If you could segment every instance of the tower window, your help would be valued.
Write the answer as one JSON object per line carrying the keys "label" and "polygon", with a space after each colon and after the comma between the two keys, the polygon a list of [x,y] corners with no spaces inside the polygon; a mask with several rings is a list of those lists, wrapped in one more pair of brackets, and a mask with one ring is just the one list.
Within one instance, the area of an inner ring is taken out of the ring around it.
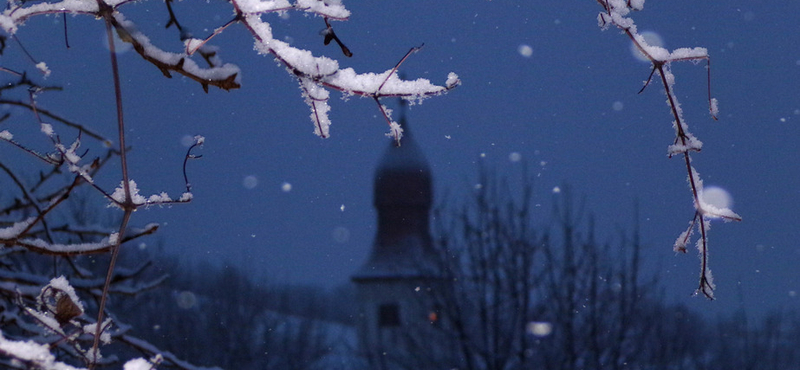
{"label": "tower window", "polygon": [[399,305],[396,303],[391,303],[387,304],[381,304],[378,309],[378,321],[379,327],[393,327],[400,326],[400,314]]}

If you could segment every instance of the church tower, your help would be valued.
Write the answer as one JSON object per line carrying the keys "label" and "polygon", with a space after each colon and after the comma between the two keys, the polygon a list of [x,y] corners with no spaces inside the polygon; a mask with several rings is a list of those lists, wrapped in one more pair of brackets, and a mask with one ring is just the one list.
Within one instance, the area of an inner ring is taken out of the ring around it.
{"label": "church tower", "polygon": [[378,225],[369,260],[351,277],[357,288],[360,310],[358,328],[362,353],[367,356],[371,369],[391,369],[399,367],[410,354],[409,340],[420,333],[419,328],[432,325],[436,318],[428,303],[424,299],[434,276],[433,251],[429,225],[432,200],[432,181],[430,168],[424,155],[411,134],[406,123],[401,118],[401,123],[405,130],[399,147],[393,141],[383,154],[374,177],[374,205],[378,214]]}

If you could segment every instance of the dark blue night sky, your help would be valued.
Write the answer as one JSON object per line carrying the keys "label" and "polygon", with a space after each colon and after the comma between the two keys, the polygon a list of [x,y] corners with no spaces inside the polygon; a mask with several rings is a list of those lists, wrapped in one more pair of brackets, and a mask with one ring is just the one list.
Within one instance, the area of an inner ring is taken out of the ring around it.
{"label": "dark blue night sky", "polygon": [[[356,55],[345,59],[335,45],[322,46],[323,20],[296,13],[270,19],[276,39],[285,36],[296,46],[333,57],[360,72],[389,70],[413,46],[425,45],[400,68],[408,79],[424,77],[441,86],[451,71],[457,73],[464,84],[448,94],[410,107],[406,115],[418,142],[431,164],[438,198],[463,196],[473,186],[479,160],[516,179],[526,164],[535,175],[542,226],[549,220],[554,187],[569,185],[575,197],[585,196],[601,237],[612,241],[619,228],[632,229],[637,200],[647,274],[659,275],[670,299],[710,312],[729,312],[743,305],[750,312],[800,308],[800,228],[800,161],[796,143],[800,135],[800,2],[786,1],[760,5],[744,0],[646,2],[644,11],[632,15],[640,30],[659,33],[668,49],[699,46],[708,48],[712,63],[712,93],[720,102],[719,122],[708,116],[705,64],[673,63],[677,92],[690,128],[705,145],[693,162],[708,186],[718,185],[731,193],[742,223],[714,222],[710,233],[711,268],[717,285],[716,302],[693,296],[699,268],[696,250],[676,256],[671,246],[694,214],[682,160],[665,156],[673,137],[672,120],[660,82],[637,94],[651,69],[632,55],[627,37],[615,29],[600,31],[596,19],[601,7],[594,1],[417,1],[344,2],[352,13],[350,21],[333,23],[335,31]],[[144,194],[166,191],[177,197],[182,191],[183,137],[204,134],[203,158],[189,164],[195,199],[191,204],[137,211],[133,224],[161,223],[161,231],[147,243],[195,261],[210,260],[242,268],[265,281],[335,286],[346,282],[366,259],[375,233],[375,212],[372,207],[373,170],[391,140],[383,136],[389,129],[370,99],[331,100],[331,139],[315,137],[297,82],[269,57],[258,56],[246,31],[235,26],[213,40],[224,60],[242,67],[242,89],[228,92],[212,89],[206,95],[197,83],[180,77],[168,79],[132,51],[121,55],[124,100],[132,165],[131,174]],[[40,104],[115,138],[113,91],[102,23],[86,17],[68,17],[72,49],[64,49],[61,16],[32,19],[17,35],[33,55],[47,62],[54,74],[44,82],[65,86],[65,92],[41,95]],[[166,18],[160,2],[131,5],[127,14],[164,49],[181,50],[174,29],[163,31]],[[174,9],[200,38],[228,20],[228,4],[177,2]],[[98,180],[110,189],[119,182],[117,168]],[[5,62],[26,65],[22,59]]]}

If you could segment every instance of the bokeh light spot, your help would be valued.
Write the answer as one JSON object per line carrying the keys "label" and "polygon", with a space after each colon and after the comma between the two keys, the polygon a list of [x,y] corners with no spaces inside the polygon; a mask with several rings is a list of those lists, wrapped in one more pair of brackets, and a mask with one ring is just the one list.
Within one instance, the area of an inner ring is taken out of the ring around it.
{"label": "bokeh light spot", "polygon": [[[116,32],[113,32],[114,42],[115,51],[117,55],[123,54],[132,49],[132,44],[124,42],[121,40]],[[107,37],[105,33],[101,36],[101,42],[105,49],[110,50]]]}
{"label": "bokeh light spot", "polygon": [[725,208],[731,208],[733,204],[733,199],[729,192],[719,187],[713,186],[708,186],[703,189],[703,201],[708,204],[720,209]]}
{"label": "bokeh light spot", "polygon": [[256,176],[252,175],[247,175],[249,176],[245,176],[242,183],[245,188],[247,189],[251,189],[255,188],[258,184],[258,180]]}
{"label": "bokeh light spot", "polygon": [[335,228],[334,229],[332,235],[334,240],[338,243],[345,243],[349,240],[350,236],[350,232],[348,228],[340,226]]}
{"label": "bokeh light spot", "polygon": [[553,325],[548,322],[537,322],[529,322],[526,326],[527,332],[535,336],[540,337],[544,337],[549,335],[552,333]]}
{"label": "bokeh light spot", "polygon": [[520,55],[527,58],[531,57],[533,53],[533,51],[532,47],[526,44],[521,44],[517,49]]}
{"label": "bokeh light spot", "polygon": [[195,143],[195,139],[194,136],[190,135],[184,135],[180,140],[181,145],[188,148],[189,147]]}
{"label": "bokeh light spot", "polygon": [[176,300],[178,306],[183,309],[190,309],[194,307],[197,303],[197,298],[195,294],[191,292],[187,291],[182,291],[177,295]]}

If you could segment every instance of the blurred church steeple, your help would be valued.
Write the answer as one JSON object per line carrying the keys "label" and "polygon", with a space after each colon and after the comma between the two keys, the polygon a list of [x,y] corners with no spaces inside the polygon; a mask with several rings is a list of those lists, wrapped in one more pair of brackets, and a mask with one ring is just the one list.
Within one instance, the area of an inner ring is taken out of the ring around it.
{"label": "blurred church steeple", "polygon": [[[392,141],[385,150],[375,172],[373,202],[378,214],[378,226],[370,255],[366,262],[352,277],[358,291],[360,310],[359,334],[363,349],[370,353],[370,358],[386,358],[385,354],[393,352],[401,357],[402,348],[398,347],[398,337],[404,332],[403,328],[428,323],[428,309],[421,306],[419,286],[426,286],[432,275],[433,250],[429,226],[433,192],[431,170],[427,160],[414,138],[406,118],[405,106],[401,105],[399,122],[404,130],[400,145]],[[381,362],[379,368],[393,368]]]}
{"label": "blurred church steeple", "polygon": [[375,275],[410,274],[419,260],[430,252],[429,214],[432,202],[432,179],[429,165],[421,149],[415,141],[405,116],[404,107],[401,107],[400,125],[405,129],[399,146],[392,142],[387,147],[377,168],[374,179],[373,203],[378,213],[378,227],[370,257],[368,261],[354,278]]}

